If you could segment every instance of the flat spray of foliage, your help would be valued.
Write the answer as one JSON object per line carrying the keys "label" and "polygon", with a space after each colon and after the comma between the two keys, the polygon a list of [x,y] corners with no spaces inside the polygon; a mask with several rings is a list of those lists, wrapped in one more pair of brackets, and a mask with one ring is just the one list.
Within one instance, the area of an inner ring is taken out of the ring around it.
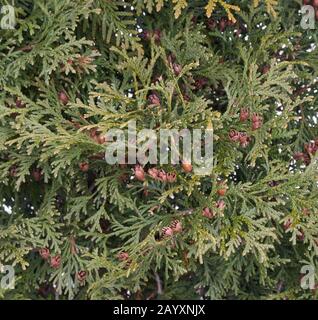
{"label": "flat spray of foliage", "polygon": [[[124,299],[128,298],[197,299],[313,299],[318,296],[314,290],[303,290],[300,286],[300,270],[303,265],[317,265],[318,223],[317,154],[308,149],[318,137],[317,118],[317,32],[300,29],[300,1],[136,0],[127,2],[102,0],[88,1],[79,0],[47,1],[15,0],[17,23],[16,30],[0,30],[0,263],[14,265],[16,276],[15,290],[0,290],[0,296],[9,299]],[[145,182],[133,178],[133,166],[108,165],[102,158],[106,146],[97,137],[112,128],[127,128],[128,120],[136,120],[138,128],[160,129],[214,127],[214,168],[210,175],[203,177],[184,172],[181,166],[164,165],[158,169],[176,173],[176,182],[170,183],[154,180],[147,173]],[[252,120],[241,121],[242,110],[262,118],[261,126],[252,131]],[[166,236],[164,230],[177,221],[183,229]],[[249,137],[245,146],[232,139],[236,131]],[[154,93],[161,103],[150,105],[149,95]],[[221,21],[227,21],[224,30],[220,30]]]}

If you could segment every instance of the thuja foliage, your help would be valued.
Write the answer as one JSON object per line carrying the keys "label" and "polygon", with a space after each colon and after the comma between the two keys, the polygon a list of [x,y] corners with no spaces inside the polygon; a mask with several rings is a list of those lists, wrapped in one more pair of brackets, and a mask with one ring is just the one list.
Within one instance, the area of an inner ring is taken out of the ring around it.
{"label": "thuja foliage", "polygon": [[[14,0],[17,24],[14,30],[0,30],[0,37],[0,264],[15,266],[15,289],[0,289],[1,298],[9,299],[316,299],[316,289],[302,289],[300,283],[302,265],[310,265],[317,270],[318,230],[317,150],[318,146],[317,111],[317,77],[318,71],[317,30],[301,30],[300,1],[140,1],[74,0],[52,1]],[[137,169],[132,165],[108,165],[103,157],[107,143],[102,136],[111,128],[126,129],[130,120],[136,120],[138,129],[174,129],[210,127],[214,129],[214,168],[209,176],[197,176],[191,167],[182,165],[147,165]],[[229,20],[227,7],[236,19]]]}

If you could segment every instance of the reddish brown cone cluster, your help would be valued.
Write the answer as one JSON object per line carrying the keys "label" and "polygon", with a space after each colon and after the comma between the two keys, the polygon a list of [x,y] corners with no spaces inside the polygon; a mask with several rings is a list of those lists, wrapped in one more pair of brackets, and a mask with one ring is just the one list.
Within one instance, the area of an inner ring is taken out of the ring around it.
{"label": "reddish brown cone cluster", "polygon": [[60,255],[56,255],[52,257],[51,256],[50,265],[52,268],[57,269],[61,266],[61,262],[62,260]]}
{"label": "reddish brown cone cluster", "polygon": [[168,63],[170,67],[173,71],[176,76],[179,76],[182,71],[182,66],[176,62],[175,63],[176,57],[172,54],[171,54],[167,56]]}
{"label": "reddish brown cone cluster", "polygon": [[243,132],[239,132],[235,130],[231,130],[229,134],[229,137],[231,141],[235,142],[239,142],[241,146],[245,148],[246,147],[248,146],[251,140],[251,138],[246,134],[248,133]]}
{"label": "reddish brown cone cluster", "polygon": [[[261,116],[256,113],[254,113],[251,117],[252,126],[252,130],[254,131],[262,127],[263,123],[263,119],[262,116]],[[243,107],[240,111],[240,122],[244,122],[248,120],[250,117],[250,113],[248,109],[244,108]]]}
{"label": "reddish brown cone cluster", "polygon": [[226,195],[228,188],[228,187],[225,182],[220,182],[218,188],[217,192],[218,194],[218,195],[222,197]]}
{"label": "reddish brown cone cluster", "polygon": [[125,261],[129,259],[129,254],[126,252],[120,252],[117,257],[119,257],[117,258],[121,261]]}
{"label": "reddish brown cone cluster", "polygon": [[52,284],[46,283],[42,284],[41,284],[38,289],[38,294],[44,298],[47,299],[50,294],[55,295],[55,290]]}
{"label": "reddish brown cone cluster", "polygon": [[268,73],[270,70],[270,66],[268,65],[264,65],[261,69],[261,73],[264,75]]}
{"label": "reddish brown cone cluster", "polygon": [[204,208],[202,212],[202,215],[205,217],[210,219],[214,217],[215,215],[215,213],[209,208]]}
{"label": "reddish brown cone cluster", "polygon": [[150,42],[151,38],[154,38],[155,43],[158,44],[160,43],[161,39],[161,31],[158,29],[151,31],[147,30],[143,31],[140,36],[143,39]]}
{"label": "reddish brown cone cluster", "polygon": [[155,93],[153,93],[149,95],[148,100],[149,104],[152,105],[156,106],[160,106],[161,102],[159,96]]}
{"label": "reddish brown cone cluster", "polygon": [[162,233],[163,237],[169,237],[173,236],[173,231],[171,227],[166,227],[162,228]]}
{"label": "reddish brown cone cluster", "polygon": [[145,181],[146,177],[145,179],[145,173],[144,169],[140,165],[136,165],[133,171],[134,171],[135,177],[138,181],[143,181],[141,182]]}
{"label": "reddish brown cone cluster", "polygon": [[159,83],[159,82],[164,80],[164,76],[162,75],[157,75],[159,74],[155,75],[152,77],[152,81],[151,82],[152,84],[156,84]]}
{"label": "reddish brown cone cluster", "polygon": [[72,59],[68,59],[66,62],[66,64],[61,64],[61,70],[62,72],[67,74],[68,72],[68,68],[71,66],[73,66],[74,62]]}
{"label": "reddish brown cone cluster", "polygon": [[318,148],[318,139],[317,139],[313,142],[311,142],[307,144],[305,144],[304,148],[306,152],[310,155],[313,155],[317,152]]}
{"label": "reddish brown cone cluster", "polygon": [[176,181],[177,177],[175,173],[167,173],[163,170],[162,169],[160,170],[156,168],[152,168],[148,170],[148,175],[155,180],[163,182],[173,183]]}
{"label": "reddish brown cone cluster", "polygon": [[161,232],[163,237],[171,237],[175,234],[182,232],[182,224],[179,220],[175,220],[167,227],[162,228]]}
{"label": "reddish brown cone cluster", "polygon": [[174,233],[178,233],[182,232],[182,223],[178,220],[174,220],[170,225],[170,226],[172,229]]}
{"label": "reddish brown cone cluster", "polygon": [[17,108],[21,109],[19,108],[25,108],[25,104],[19,99],[17,99],[15,103]]}
{"label": "reddish brown cone cluster", "polygon": [[294,158],[295,160],[304,162],[307,165],[309,165],[311,161],[311,156],[314,156],[318,150],[318,139],[314,140],[316,141],[312,141],[304,145],[304,152],[298,152],[294,154]]}
{"label": "reddish brown cone cluster", "polygon": [[172,68],[173,70],[175,75],[178,76],[179,76],[182,71],[182,66],[180,64],[174,63],[172,64]]}
{"label": "reddish brown cone cluster", "polygon": [[[68,74],[70,70],[71,70],[77,74],[83,74],[81,73],[85,72],[86,66],[91,65],[93,61],[94,60],[92,56],[79,55],[76,59],[68,59],[65,64],[61,64],[61,71],[66,74]],[[94,53],[98,53],[97,50],[94,50]]]}
{"label": "reddish brown cone cluster", "polygon": [[184,161],[182,163],[182,169],[187,173],[188,173],[192,172],[193,168],[191,164],[191,163]]}
{"label": "reddish brown cone cluster", "polygon": [[223,214],[223,212],[226,206],[224,201],[222,200],[218,200],[216,203],[216,207],[221,214]]}
{"label": "reddish brown cone cluster", "polygon": [[59,92],[58,97],[59,101],[64,105],[67,105],[69,101],[69,99],[67,95],[64,91],[60,91],[62,92]]}
{"label": "reddish brown cone cluster", "polygon": [[249,110],[244,108],[243,107],[240,111],[240,121],[243,122],[244,122],[248,120],[250,116]]}
{"label": "reddish brown cone cluster", "polygon": [[148,197],[149,193],[149,192],[148,188],[144,187],[143,192],[144,193],[142,193],[144,197]]}
{"label": "reddish brown cone cluster", "polygon": [[223,32],[227,29],[234,26],[235,24],[231,19],[230,21],[227,17],[223,17],[218,21],[212,18],[209,18],[206,23],[208,29],[212,31],[217,29],[215,28],[217,28],[222,32]]}
{"label": "reddish brown cone cluster", "polygon": [[202,210],[202,216],[203,216],[210,219],[214,218],[217,214],[218,215],[222,217],[224,214],[224,210],[226,206],[224,201],[222,200],[218,200],[214,205],[214,209],[209,208],[207,207]]}
{"label": "reddish brown cone cluster", "polygon": [[86,172],[85,173],[89,171],[89,164],[87,162],[83,162],[79,164],[79,167],[82,172]]}
{"label": "reddish brown cone cluster", "polygon": [[254,131],[262,127],[263,122],[263,118],[257,114],[255,114],[257,113],[253,114],[251,119],[252,121],[252,130]]}
{"label": "reddish brown cone cluster", "polygon": [[194,85],[196,90],[200,90],[204,88],[208,83],[208,79],[204,77],[199,77],[195,79],[195,81]]}
{"label": "reddish brown cone cluster", "polygon": [[171,68],[176,59],[176,56],[173,54],[169,54],[167,57],[168,63]]}
{"label": "reddish brown cone cluster", "polygon": [[219,30],[222,32],[224,32],[227,27],[228,27],[228,23],[229,21],[226,17],[222,17],[219,22]]}
{"label": "reddish brown cone cluster", "polygon": [[213,30],[215,30],[216,29],[218,24],[216,20],[212,18],[209,18],[206,23],[206,24],[208,28],[208,29]]}
{"label": "reddish brown cone cluster", "polygon": [[48,260],[50,257],[50,250],[47,248],[41,248],[39,251],[40,256],[45,260]]}
{"label": "reddish brown cone cluster", "polygon": [[18,173],[18,170],[16,166],[12,166],[9,171],[10,176],[12,177],[16,177]]}
{"label": "reddish brown cone cluster", "polygon": [[104,135],[95,128],[93,129],[91,129],[89,133],[91,138],[97,143],[102,145],[103,144],[106,142],[106,139]]}
{"label": "reddish brown cone cluster", "polygon": [[292,222],[291,219],[289,219],[285,221],[283,225],[284,230],[286,231],[292,226]]}
{"label": "reddish brown cone cluster", "polygon": [[182,93],[183,99],[187,102],[189,102],[191,100],[190,96],[186,93]]}
{"label": "reddish brown cone cluster", "polygon": [[132,261],[128,253],[126,252],[120,252],[117,256],[118,260],[121,262],[125,262],[125,266],[128,267],[131,263]]}
{"label": "reddish brown cone cluster", "polygon": [[81,270],[83,271],[79,271],[77,274],[77,278],[79,282],[84,282],[86,278],[87,275],[85,271]]}
{"label": "reddish brown cone cluster", "polygon": [[304,241],[305,235],[303,231],[302,230],[298,230],[297,239],[299,241]]}
{"label": "reddish brown cone cluster", "polygon": [[129,176],[125,173],[124,173],[118,177],[118,179],[120,182],[124,184],[128,184],[129,182]]}

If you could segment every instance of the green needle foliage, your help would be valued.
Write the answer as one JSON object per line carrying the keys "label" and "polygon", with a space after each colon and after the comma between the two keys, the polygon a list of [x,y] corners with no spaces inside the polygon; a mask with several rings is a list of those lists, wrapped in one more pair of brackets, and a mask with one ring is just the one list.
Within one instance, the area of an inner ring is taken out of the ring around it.
{"label": "green needle foliage", "polygon": [[[316,299],[318,292],[300,288],[301,266],[312,265],[318,274],[318,173],[317,169],[318,145],[318,71],[317,30],[303,30],[300,25],[300,1],[180,1],[148,0],[144,1],[76,0],[14,0],[17,24],[14,30],[0,30],[0,265],[13,265],[15,270],[15,290],[0,289],[0,298],[8,299]],[[155,180],[147,172],[153,166],[145,165],[145,182],[134,178],[133,165],[107,164],[103,157],[107,144],[102,137],[111,128],[127,129],[130,120],[137,120],[137,129],[173,129],[214,127],[214,168],[209,176],[198,176],[179,165],[157,165],[157,169],[177,174],[173,184]],[[179,229],[168,236],[165,228],[177,225]],[[151,94],[160,103],[151,103]]]}

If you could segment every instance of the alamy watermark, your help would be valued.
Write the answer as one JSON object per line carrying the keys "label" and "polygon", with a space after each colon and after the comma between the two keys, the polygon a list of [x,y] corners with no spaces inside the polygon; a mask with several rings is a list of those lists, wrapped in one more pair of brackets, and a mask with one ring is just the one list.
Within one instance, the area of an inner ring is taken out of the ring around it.
{"label": "alamy watermark", "polygon": [[316,14],[315,9],[313,6],[309,5],[303,5],[301,9],[302,18],[301,21],[301,26],[304,30],[308,30],[308,29],[312,30],[316,28],[315,24],[316,20]]}
{"label": "alamy watermark", "polygon": [[6,290],[11,289],[11,290],[15,288],[15,271],[12,265],[0,265],[0,289],[4,289]]}
{"label": "alamy watermark", "polygon": [[169,164],[176,165],[180,163],[192,164],[194,173],[198,175],[210,175],[213,168],[213,129],[183,129],[179,130],[175,129],[160,129],[159,131],[150,129],[144,129],[137,132],[135,121],[129,121],[128,126],[128,130],[116,129],[112,129],[107,132],[105,136],[107,143],[105,155],[105,159],[108,164],[139,164],[143,165],[150,164],[161,164],[159,165]]}
{"label": "alamy watermark", "polygon": [[301,272],[302,276],[300,281],[300,285],[302,289],[306,290],[311,289],[309,290],[313,290],[316,288],[315,279],[315,267],[312,265],[304,265],[303,267],[302,265]]}
{"label": "alamy watermark", "polygon": [[12,5],[3,5],[5,6],[0,6],[0,29],[7,30],[11,30],[15,29],[16,24],[15,9]]}

